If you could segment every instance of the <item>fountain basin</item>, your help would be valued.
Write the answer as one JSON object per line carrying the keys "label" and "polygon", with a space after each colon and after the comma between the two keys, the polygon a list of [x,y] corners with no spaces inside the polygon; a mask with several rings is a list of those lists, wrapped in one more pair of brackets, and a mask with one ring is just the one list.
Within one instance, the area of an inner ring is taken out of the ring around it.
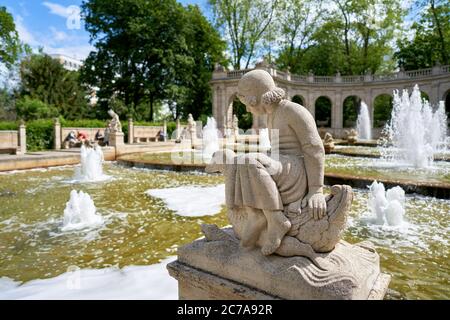
{"label": "fountain basin", "polygon": [[[65,205],[74,186],[62,182],[72,177],[74,167],[55,168],[0,174],[0,187],[11,192],[1,192],[2,206],[0,214],[0,277],[6,277],[15,281],[26,281],[52,278],[66,273],[69,266],[76,266],[82,269],[101,269],[113,267],[142,266],[152,265],[176,253],[178,247],[202,236],[200,229],[201,223],[216,224],[220,227],[228,225],[225,209],[220,210],[216,215],[195,217],[179,216],[159,198],[146,196],[145,192],[150,189],[174,188],[184,186],[216,186],[224,183],[223,176],[198,173],[181,173],[129,168],[106,162],[104,169],[106,174],[114,176],[115,180],[95,184],[77,185],[76,189],[89,193],[105,222],[102,227],[84,231],[60,232]],[[382,271],[393,276],[387,299],[449,299],[448,276],[450,269],[448,264],[449,224],[450,201],[415,195],[406,195],[405,225],[398,227],[381,226],[370,223],[371,217],[367,210],[368,191],[355,190],[355,197],[349,219],[349,226],[344,235],[344,240],[353,243],[368,240],[374,243],[380,255]],[[189,196],[182,192],[179,196]]]}
{"label": "fountain basin", "polygon": [[[390,188],[398,185],[402,187],[406,193],[415,193],[432,196],[445,199],[450,199],[450,163],[446,162],[438,162],[442,167],[435,172],[427,172],[427,170],[411,170],[399,167],[373,167],[378,164],[373,159],[358,157],[349,157],[331,154],[326,156],[325,167],[325,183],[329,185],[340,184],[345,184],[359,188],[365,188],[371,184],[374,180],[378,180]],[[180,163],[175,163],[172,159],[172,153],[159,153],[157,154],[137,154],[120,157],[117,161],[120,164],[132,167],[178,171],[194,171],[203,172],[207,164],[194,161],[196,157],[187,155],[184,162]]]}

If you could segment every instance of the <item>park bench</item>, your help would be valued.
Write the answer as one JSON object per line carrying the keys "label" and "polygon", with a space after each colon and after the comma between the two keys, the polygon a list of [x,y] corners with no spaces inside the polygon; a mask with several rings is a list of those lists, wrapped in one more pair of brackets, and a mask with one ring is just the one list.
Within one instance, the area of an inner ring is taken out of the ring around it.
{"label": "park bench", "polygon": [[17,154],[22,154],[26,153],[26,135],[25,126],[21,126],[19,130],[5,130],[0,131],[0,153]]}
{"label": "park bench", "polygon": [[[72,127],[61,127],[60,131],[61,133],[59,138],[60,140],[60,146],[65,147],[69,147],[68,145],[64,146],[64,141],[71,131],[78,132],[83,132],[87,134],[88,138],[88,140],[93,141],[95,140],[96,133],[100,130],[100,134],[104,135],[105,128],[92,128]],[[59,128],[55,128],[56,131]]]}
{"label": "park bench", "polygon": [[159,141],[162,133],[164,132],[164,127],[162,126],[133,126],[133,143],[146,143],[152,141]]}

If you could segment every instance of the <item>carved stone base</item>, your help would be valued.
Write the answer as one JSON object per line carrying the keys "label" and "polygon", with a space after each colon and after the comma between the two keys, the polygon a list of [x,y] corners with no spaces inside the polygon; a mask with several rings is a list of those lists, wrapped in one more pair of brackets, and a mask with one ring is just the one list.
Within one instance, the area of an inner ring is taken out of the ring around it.
{"label": "carved stone base", "polygon": [[331,253],[319,255],[328,261],[328,266],[327,270],[318,269],[309,259],[302,257],[282,257],[275,255],[263,256],[258,249],[252,250],[247,250],[240,247],[238,241],[230,229],[223,229],[224,237],[209,241],[205,239],[197,240],[185,246],[179,248],[177,261],[170,263],[167,267],[171,276],[178,280],[179,294],[179,299],[382,299],[386,292],[391,277],[381,273],[379,266],[379,257],[368,241],[353,245],[341,240]]}
{"label": "carved stone base", "polygon": [[111,133],[110,134],[109,141],[109,145],[115,147],[119,147],[124,145],[124,133],[122,132],[113,132]]}

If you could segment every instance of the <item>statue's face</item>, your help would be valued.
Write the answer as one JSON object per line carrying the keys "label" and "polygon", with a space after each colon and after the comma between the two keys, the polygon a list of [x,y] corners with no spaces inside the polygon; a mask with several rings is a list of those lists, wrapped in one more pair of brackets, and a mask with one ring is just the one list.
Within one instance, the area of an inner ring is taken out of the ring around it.
{"label": "statue's face", "polygon": [[259,103],[256,96],[245,96],[241,94],[237,95],[239,99],[246,107],[247,112],[250,112],[255,115],[262,115],[266,114],[266,111],[264,107],[260,101],[262,100],[260,99],[259,98]]}

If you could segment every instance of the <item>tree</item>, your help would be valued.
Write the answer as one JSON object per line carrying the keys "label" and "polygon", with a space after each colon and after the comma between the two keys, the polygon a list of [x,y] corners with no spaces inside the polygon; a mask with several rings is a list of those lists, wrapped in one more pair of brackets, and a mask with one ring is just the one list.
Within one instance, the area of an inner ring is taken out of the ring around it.
{"label": "tree", "polygon": [[25,50],[25,46],[21,43],[12,15],[6,11],[6,7],[0,5],[0,63],[5,65],[7,69],[11,68],[15,64],[18,59],[20,54]]}
{"label": "tree", "polygon": [[21,80],[21,97],[28,96],[34,100],[39,100],[43,103],[50,106],[55,107],[59,114],[67,119],[74,119],[88,117],[87,96],[86,92],[79,84],[79,76],[78,72],[70,71],[65,70],[61,64],[56,60],[49,56],[41,52],[38,54],[34,54],[24,59],[21,63],[20,70]]}
{"label": "tree", "polygon": [[312,36],[317,29],[320,19],[320,14],[322,1],[306,0],[287,0],[281,2],[277,15],[277,20],[281,37],[280,44],[282,48],[277,60],[277,65],[282,69],[297,73],[302,73],[306,70],[298,70],[304,55],[311,47],[313,41]]}
{"label": "tree", "polygon": [[16,101],[16,110],[18,118],[22,119],[26,121],[31,120],[50,118],[58,116],[58,110],[54,107],[45,103],[38,99],[31,98],[27,95]]}
{"label": "tree", "polygon": [[[302,73],[312,70],[315,75],[333,75],[339,71],[343,75],[362,74],[366,72],[376,73],[380,72],[391,71],[394,67],[391,59],[385,59],[393,55],[391,42],[400,26],[404,12],[397,1],[391,0],[329,0],[322,2],[326,5],[320,11],[320,19],[315,20],[319,27],[306,30],[304,25],[300,34],[306,35],[305,44],[292,50],[290,46],[284,47],[276,64],[282,66],[286,65],[286,57],[295,57],[290,62],[291,72]],[[293,56],[288,52],[293,51]],[[294,34],[295,29],[290,31]],[[291,28],[296,26],[294,23]]]}
{"label": "tree", "polygon": [[447,1],[426,0],[417,2],[418,9],[424,10],[422,15],[419,20],[411,25],[414,32],[414,37],[412,41],[406,38],[403,38],[397,42],[399,50],[394,54],[398,61],[399,65],[406,70],[412,70],[431,67],[438,62],[446,65],[450,64],[449,56],[450,48],[450,8]]}
{"label": "tree", "polygon": [[164,103],[175,106],[193,110],[198,107],[200,111],[206,108],[209,92],[207,85],[214,65],[223,48],[217,33],[209,24],[196,7],[185,8],[175,0],[125,0],[118,2],[106,0],[83,1],[82,8],[86,23],[86,28],[97,50],[89,55],[82,70],[82,80],[99,89],[98,93],[100,105],[99,111],[104,115],[112,98],[121,100],[128,110],[126,114],[138,118],[137,110],[146,104],[149,108],[148,120],[153,121],[156,108]]}
{"label": "tree", "polygon": [[278,4],[278,0],[208,0],[213,10],[216,26],[221,29],[225,38],[229,40],[233,67],[237,70],[241,69],[242,63],[244,60],[244,68],[248,68],[251,62],[256,58],[259,46],[264,37],[269,36],[267,31],[274,17]]}
{"label": "tree", "polygon": [[180,81],[180,85],[172,88],[172,92],[177,99],[176,118],[180,115],[186,117],[190,112],[196,120],[202,114],[211,114],[211,88],[209,83],[216,63],[223,65],[227,64],[223,54],[226,48],[226,44],[220,37],[218,33],[202,14],[198,6],[191,5],[186,8],[185,13],[186,18],[185,27],[186,41],[188,48],[188,54],[193,59],[193,63],[189,65],[187,72],[176,74],[184,76]]}

